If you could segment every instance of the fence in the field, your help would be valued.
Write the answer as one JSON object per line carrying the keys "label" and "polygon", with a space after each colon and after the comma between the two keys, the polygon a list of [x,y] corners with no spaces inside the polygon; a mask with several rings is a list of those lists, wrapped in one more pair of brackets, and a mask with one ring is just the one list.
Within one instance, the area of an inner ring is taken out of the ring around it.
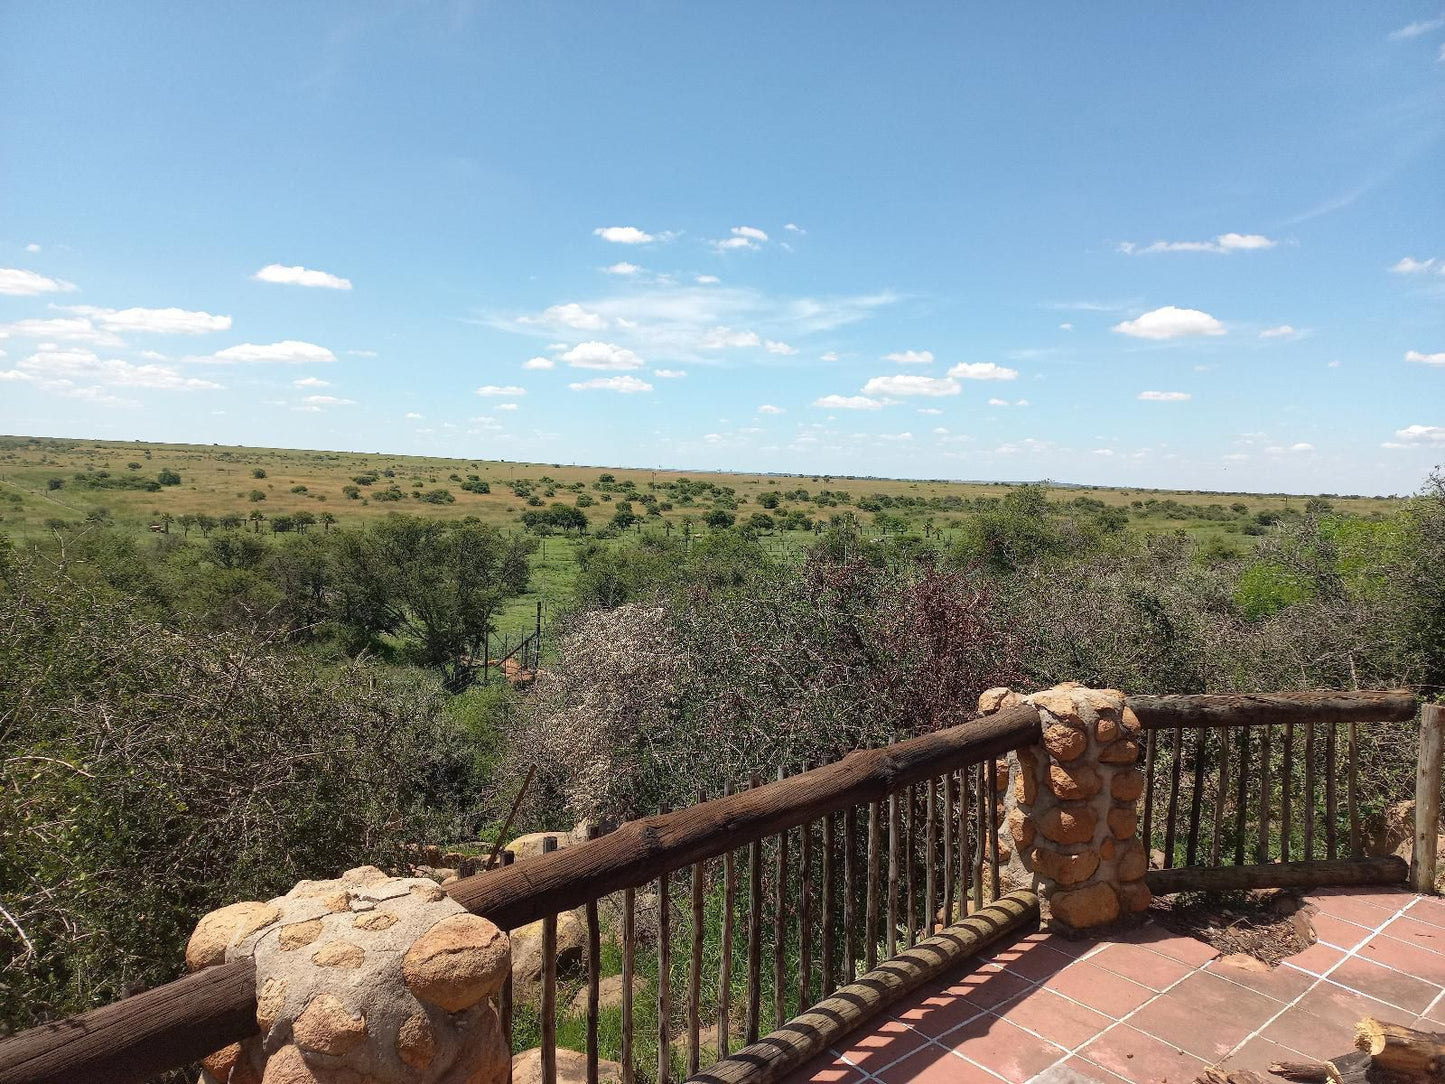
{"label": "fence in the field", "polygon": [[[1031,891],[1001,892],[998,792],[1007,777],[996,758],[1012,750],[1038,747],[1043,738],[1039,710],[1024,702],[987,717],[767,782],[755,778],[694,806],[625,823],[611,833],[462,879],[444,888],[454,901],[506,931],[542,921],[540,995],[534,1007],[515,998],[511,979],[498,999],[508,1043],[538,1047],[544,1084],[556,1080],[559,1033],[584,1053],[588,1081],[597,1081],[602,1058],[620,1061],[623,1082],[663,1084],[685,1075],[712,1082],[772,1079],[896,998],[981,947],[1022,928],[1040,912]],[[0,1042],[0,1084],[125,1084],[189,1062],[256,1032],[256,972],[251,960],[216,965],[116,1004]],[[1129,697],[1128,702],[1155,751],[1149,766],[1159,776],[1161,740],[1184,760],[1195,735],[1249,735],[1243,763],[1253,772],[1249,750],[1268,727],[1311,729],[1318,745],[1328,728],[1415,717],[1416,699],[1407,691],[1234,696]],[[1312,863],[1154,871],[1147,880],[1156,893],[1192,888],[1397,881],[1405,875],[1398,860],[1329,863],[1327,838]],[[1198,862],[1212,859],[1217,838],[1221,862],[1259,856],[1221,834],[1179,828],[1206,824],[1207,762],[1202,786],[1165,788],[1165,833]],[[1416,884],[1434,882],[1434,822],[1438,814],[1441,711],[1429,707],[1421,727],[1418,834],[1429,833]],[[578,971],[559,976],[556,951],[560,915],[580,909],[586,934]],[[604,1015],[599,996],[603,971],[620,975],[620,1004]]]}

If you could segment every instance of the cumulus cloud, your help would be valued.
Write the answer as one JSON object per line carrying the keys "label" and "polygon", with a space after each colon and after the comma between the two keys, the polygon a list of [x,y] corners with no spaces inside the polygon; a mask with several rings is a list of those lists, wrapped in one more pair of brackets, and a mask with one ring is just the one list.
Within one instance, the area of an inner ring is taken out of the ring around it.
{"label": "cumulus cloud", "polygon": [[228,315],[215,315],[202,311],[185,310],[177,307],[112,309],[89,306],[66,306],[64,310],[90,319],[107,331],[165,334],[200,334],[228,330],[232,327],[232,318]]}
{"label": "cumulus cloud", "polygon": [[421,420],[423,416],[422,414],[415,412],[409,412],[404,415],[404,420]]}
{"label": "cumulus cloud", "polygon": [[644,365],[643,359],[631,350],[612,343],[596,341],[587,341],[577,345],[561,355],[561,360],[576,368],[581,368],[618,371],[636,369]]}
{"label": "cumulus cloud", "polygon": [[82,398],[93,398],[78,382],[97,385],[162,390],[220,390],[222,385],[212,381],[187,376],[175,368],[156,364],[138,365],[118,359],[103,359],[88,349],[75,348],[67,350],[41,350],[20,361],[16,370],[37,381],[46,390]]}
{"label": "cumulus cloud", "polygon": [[1445,273],[1445,265],[1441,265],[1437,259],[1432,257],[1424,260],[1418,260],[1407,255],[1390,267],[1389,271],[1399,274],[1420,274],[1427,273],[1439,267],[1440,272]]}
{"label": "cumulus cloud", "polygon": [[1006,407],[1010,405],[1007,400],[995,397],[987,400],[987,405],[997,407]]}
{"label": "cumulus cloud", "polygon": [[742,237],[761,242],[765,242],[769,239],[767,233],[760,229],[748,226],[740,226],[731,228],[732,235]]}
{"label": "cumulus cloud", "polygon": [[820,360],[827,362],[835,362],[839,360],[839,354],[835,351],[827,351],[820,355]]}
{"label": "cumulus cloud", "polygon": [[703,274],[695,276],[695,282],[701,285],[715,285],[721,282],[720,278],[717,275]]}
{"label": "cumulus cloud", "polygon": [[1138,394],[1137,399],[1144,401],[1169,402],[1187,401],[1192,398],[1191,393],[1175,391],[1143,391]]}
{"label": "cumulus cloud", "polygon": [[502,403],[496,405],[495,409],[505,411],[515,411],[519,410],[519,404],[512,402]]}
{"label": "cumulus cloud", "polygon": [[904,397],[918,396],[929,397],[940,397],[958,395],[962,387],[953,379],[932,377],[910,374],[897,374],[870,378],[862,389],[862,395],[873,397],[899,396]]}
{"label": "cumulus cloud", "polygon": [[314,377],[307,376],[293,381],[293,386],[299,388],[313,388],[326,387],[330,386],[330,382]]}
{"label": "cumulus cloud", "polygon": [[580,330],[603,330],[609,325],[607,319],[597,312],[589,310],[580,304],[571,302],[551,306],[536,316],[524,316],[518,318],[518,323],[550,327],[564,327]]}
{"label": "cumulus cloud", "polygon": [[1440,365],[1445,365],[1445,352],[1426,354],[1419,351],[1411,350],[1405,353],[1405,361],[1413,363],[1418,363],[1435,366]]}
{"label": "cumulus cloud", "polygon": [[883,355],[883,360],[890,361],[900,364],[916,364],[923,365],[932,364],[935,359],[931,351],[925,350],[919,351],[909,350],[893,352]]}
{"label": "cumulus cloud", "polygon": [[1291,325],[1285,324],[1265,329],[1259,332],[1259,337],[1263,339],[1294,337],[1298,332]]}
{"label": "cumulus cloud", "polygon": [[523,368],[527,370],[550,370],[555,367],[555,363],[553,359],[542,356],[534,356],[523,363]]}
{"label": "cumulus cloud", "polygon": [[0,295],[19,296],[33,296],[46,293],[71,292],[78,288],[72,283],[49,277],[30,270],[11,268],[0,268]]}
{"label": "cumulus cloud", "polygon": [[301,266],[288,266],[277,264],[271,264],[260,269],[252,276],[253,280],[269,283],[341,290],[352,290],[352,284],[350,280],[330,273]]}
{"label": "cumulus cloud", "polygon": [[1445,16],[1413,22],[1392,32],[1387,36],[1391,40],[1408,40],[1434,31],[1445,27]]}
{"label": "cumulus cloud", "polygon": [[1139,245],[1133,242],[1123,242],[1118,247],[1121,252],[1131,255],[1138,255],[1162,252],[1207,252],[1225,254],[1235,252],[1273,248],[1277,242],[1263,235],[1231,232],[1219,235],[1210,241],[1156,241],[1147,245]]}
{"label": "cumulus cloud", "polygon": [[1430,426],[1415,424],[1395,431],[1396,442],[1385,442],[1384,447],[1398,448],[1423,446],[1432,448],[1445,446],[1445,426]]}
{"label": "cumulus cloud", "polygon": [[1111,330],[1132,337],[1153,340],[1169,340],[1179,338],[1199,336],[1216,336],[1225,334],[1225,329],[1221,322],[1211,315],[1199,310],[1176,307],[1171,305],[1149,311],[1134,319],[1116,324]]}
{"label": "cumulus cloud", "polygon": [[948,377],[955,379],[978,380],[1015,380],[1018,375],[1017,370],[1001,366],[994,363],[961,363],[950,368],[947,373]]}
{"label": "cumulus cloud", "polygon": [[917,413],[925,415],[940,415],[944,412],[941,409],[929,407],[918,408]]}
{"label": "cumulus cloud", "polygon": [[518,386],[483,385],[478,387],[474,393],[480,396],[497,397],[512,397],[527,395],[525,388]]}
{"label": "cumulus cloud", "polygon": [[1059,325],[1059,330],[1071,331],[1075,328],[1072,322],[1064,322]]}
{"label": "cumulus cloud", "polygon": [[11,337],[27,338],[48,342],[81,342],[99,346],[123,346],[123,342],[115,332],[98,327],[88,317],[29,318],[0,325],[0,339]]}
{"label": "cumulus cloud", "polygon": [[883,401],[861,395],[849,396],[843,396],[834,394],[821,397],[814,401],[813,405],[827,409],[872,410],[880,409],[887,404]]}
{"label": "cumulus cloud", "polygon": [[673,379],[685,378],[687,374],[685,370],[678,370],[662,368],[653,370],[653,375],[658,378]]}
{"label": "cumulus cloud", "polygon": [[638,244],[649,243],[655,240],[654,236],[636,227],[630,226],[612,226],[595,228],[593,234],[608,242],[623,244]]}
{"label": "cumulus cloud", "polygon": [[639,266],[626,261],[622,261],[608,266],[602,269],[605,273],[614,275],[625,276],[635,275],[643,269]]}
{"label": "cumulus cloud", "polygon": [[322,394],[314,394],[304,397],[303,402],[312,406],[355,405],[355,400]]}
{"label": "cumulus cloud", "polygon": [[568,384],[573,391],[596,390],[604,390],[627,394],[643,393],[654,390],[653,385],[630,375],[603,377]]}
{"label": "cumulus cloud", "polygon": [[762,404],[757,409],[757,413],[771,415],[780,415],[786,413],[785,409],[771,404]]}
{"label": "cumulus cloud", "polygon": [[766,351],[771,354],[788,356],[795,355],[799,352],[798,349],[785,342],[770,339],[766,339],[763,344]]}
{"label": "cumulus cloud", "polygon": [[296,364],[329,363],[337,360],[333,352],[322,346],[304,341],[285,340],[269,344],[258,344],[244,343],[218,351],[212,355],[186,359],[193,362],[222,364]]}

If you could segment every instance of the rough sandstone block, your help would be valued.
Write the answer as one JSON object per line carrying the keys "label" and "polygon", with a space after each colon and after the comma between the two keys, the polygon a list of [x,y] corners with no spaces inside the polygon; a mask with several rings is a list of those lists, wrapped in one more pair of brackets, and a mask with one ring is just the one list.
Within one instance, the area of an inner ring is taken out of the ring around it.
{"label": "rough sandstone block", "polygon": [[1038,758],[1032,749],[1026,748],[1015,751],[1020,770],[1014,781],[1014,795],[1017,805],[1032,806],[1037,798],[1037,786]]}
{"label": "rough sandstone block", "polygon": [[1061,761],[1072,761],[1082,755],[1088,748],[1088,739],[1084,731],[1071,727],[1057,724],[1048,727],[1044,733],[1044,746],[1053,757]]}
{"label": "rough sandstone block", "polygon": [[1109,923],[1118,917],[1120,910],[1120,902],[1112,886],[1101,882],[1079,889],[1054,893],[1049,900],[1051,915],[1055,920],[1075,929],[1085,929]]}
{"label": "rough sandstone block", "polygon": [[1036,846],[1032,853],[1032,865],[1036,872],[1063,886],[1075,885],[1087,880],[1098,869],[1100,858],[1096,851],[1086,850],[1077,854],[1067,854]]}
{"label": "rough sandstone block", "polygon": [[1017,847],[1021,850],[1026,849],[1031,846],[1035,837],[1036,830],[1033,818],[1026,816],[1022,810],[1014,808],[1007,814],[1007,822],[1009,831]]}
{"label": "rough sandstone block", "polygon": [[1005,708],[1013,706],[1021,701],[1021,697],[1010,689],[1006,687],[995,687],[984,691],[979,697],[978,710],[980,714],[993,714]]}
{"label": "rough sandstone block", "polygon": [[1056,689],[1034,694],[1028,698],[1035,706],[1043,709],[1062,723],[1082,728],[1084,724],[1078,706],[1072,693],[1066,690]]}
{"label": "rough sandstone block", "polygon": [[1133,881],[1144,877],[1148,868],[1148,859],[1141,843],[1135,838],[1119,844],[1115,868],[1119,881]]}
{"label": "rough sandstone block", "polygon": [[1124,771],[1117,772],[1114,776],[1111,785],[1111,793],[1113,798],[1120,801],[1129,802],[1136,801],[1143,792],[1145,780],[1143,774],[1136,769],[1131,768]]}
{"label": "rough sandstone block", "polygon": [[1120,724],[1125,733],[1130,734],[1137,734],[1141,728],[1141,724],[1133,710],[1126,705],[1122,710],[1120,717]]}
{"label": "rough sandstone block", "polygon": [[1114,741],[1120,736],[1121,730],[1117,721],[1101,712],[1095,724],[1095,732],[1097,740],[1103,745]]}
{"label": "rough sandstone block", "polygon": [[1113,858],[1115,854],[1115,842],[1111,836],[1105,839],[1099,846],[1098,850],[1101,858],[1105,860],[1109,860]]}
{"label": "rough sandstone block", "polygon": [[1097,812],[1085,806],[1073,808],[1055,807],[1038,818],[1038,832],[1055,843],[1067,845],[1088,842],[1093,838],[1098,821]]}
{"label": "rough sandstone block", "polygon": [[1119,885],[1117,890],[1122,907],[1126,913],[1137,913],[1146,910],[1152,901],[1152,895],[1145,881],[1139,880]]}
{"label": "rough sandstone block", "polygon": [[402,973],[407,986],[418,999],[451,1012],[467,1008],[499,992],[510,970],[510,951],[507,937],[491,923],[479,916],[463,913],[443,918],[412,944],[402,961]]}
{"label": "rough sandstone block", "polygon": [[1121,840],[1132,837],[1136,831],[1138,820],[1137,810],[1131,805],[1127,806],[1116,805],[1108,812],[1108,825],[1113,836]]}
{"label": "rough sandstone block", "polygon": [[1133,764],[1137,762],[1139,750],[1137,742],[1131,739],[1124,739],[1105,746],[1099,753],[1098,758],[1101,763],[1112,764]]}
{"label": "rough sandstone block", "polygon": [[1049,785],[1053,795],[1062,800],[1081,800],[1093,797],[1101,789],[1102,783],[1097,771],[1088,764],[1082,764],[1073,769],[1068,769],[1056,764],[1049,767]]}
{"label": "rough sandstone block", "polygon": [[993,761],[993,777],[994,790],[996,794],[1003,794],[1008,788],[1010,776],[1010,769],[1007,760]]}

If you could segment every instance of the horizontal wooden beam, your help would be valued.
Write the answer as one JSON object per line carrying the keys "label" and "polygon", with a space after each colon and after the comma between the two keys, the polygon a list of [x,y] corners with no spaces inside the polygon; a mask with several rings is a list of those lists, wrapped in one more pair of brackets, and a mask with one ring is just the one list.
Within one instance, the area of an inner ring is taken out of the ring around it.
{"label": "horizontal wooden beam", "polygon": [[988,947],[1037,924],[1039,913],[1038,897],[1028,890],[1006,894],[985,908],[882,963],[773,1032],[688,1078],[690,1084],[770,1084],[783,1078],[842,1039],[915,990]]}
{"label": "horizontal wooden beam", "polygon": [[1408,689],[1361,691],[1316,691],[1270,694],[1244,694],[1149,695],[1127,696],[1126,701],[1145,729],[1171,729],[1177,727],[1222,727],[1257,726],[1312,722],[1317,724],[1407,721],[1414,719],[1417,708],[1416,695]]}
{"label": "horizontal wooden beam", "polygon": [[1404,884],[1408,880],[1409,866],[1402,858],[1390,856],[1215,867],[1182,867],[1170,869],[1150,870],[1145,877],[1152,894],[1161,895],[1187,891],[1206,891],[1217,892],[1272,888],[1307,888],[1331,886]]}
{"label": "horizontal wooden beam", "polygon": [[853,751],[832,764],[686,809],[632,821],[598,840],[520,861],[449,884],[445,890],[464,907],[509,930],[626,888],[641,886],[663,874],[717,856],[841,810],[881,799],[900,788],[1041,741],[1039,715],[1027,704],[882,748]]}

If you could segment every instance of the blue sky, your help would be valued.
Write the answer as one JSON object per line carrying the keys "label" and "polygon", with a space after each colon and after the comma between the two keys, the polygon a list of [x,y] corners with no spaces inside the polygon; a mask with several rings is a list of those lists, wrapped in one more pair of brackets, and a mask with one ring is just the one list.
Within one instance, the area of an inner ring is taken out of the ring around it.
{"label": "blue sky", "polygon": [[0,2],[0,432],[294,446],[598,464],[1325,492],[1408,493],[1445,454],[1445,4],[1427,3],[911,5],[322,3],[233,5]]}

